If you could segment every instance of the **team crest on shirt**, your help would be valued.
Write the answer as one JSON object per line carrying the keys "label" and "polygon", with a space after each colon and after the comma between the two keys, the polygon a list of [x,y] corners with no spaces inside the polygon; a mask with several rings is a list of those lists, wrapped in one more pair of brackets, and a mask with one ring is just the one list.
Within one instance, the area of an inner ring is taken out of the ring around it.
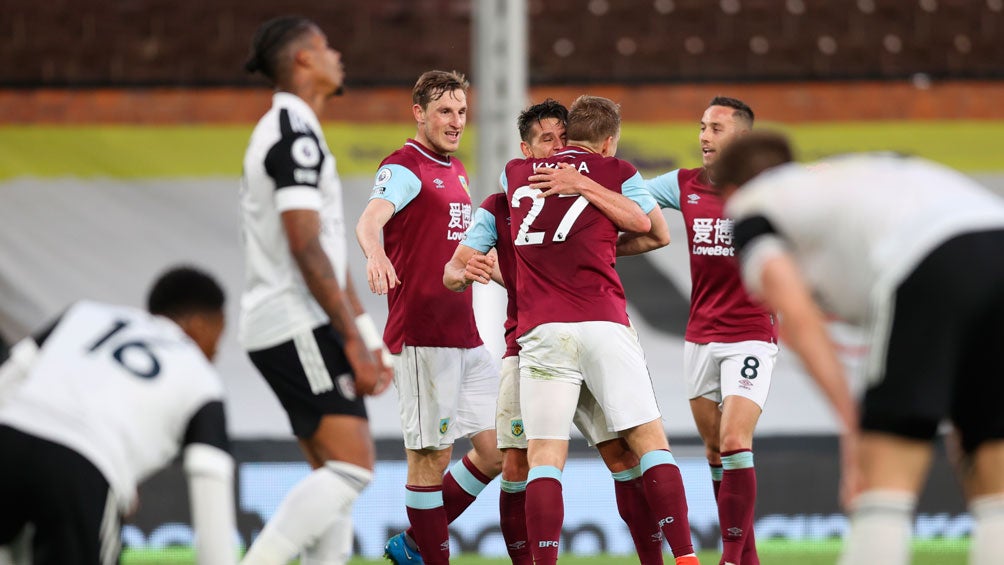
{"label": "team crest on shirt", "polygon": [[450,419],[448,418],[444,418],[440,420],[439,429],[440,434],[442,435],[446,433],[449,427]]}
{"label": "team crest on shirt", "polygon": [[469,188],[467,179],[462,175],[458,175],[459,180],[462,186],[467,193],[470,194],[470,190]]}
{"label": "team crest on shirt", "polygon": [[524,432],[524,428],[522,419],[515,419],[511,421],[511,432],[512,436],[517,438],[522,436]]}

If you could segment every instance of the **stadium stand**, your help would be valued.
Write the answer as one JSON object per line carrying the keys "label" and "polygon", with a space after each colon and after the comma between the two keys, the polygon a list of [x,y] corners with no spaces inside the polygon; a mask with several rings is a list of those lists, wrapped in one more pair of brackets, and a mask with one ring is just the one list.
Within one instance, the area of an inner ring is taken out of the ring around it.
{"label": "stadium stand", "polygon": [[[1004,0],[724,0],[529,0],[531,81],[536,84],[580,82],[682,82],[832,79],[895,79],[921,74],[938,80],[1004,78]],[[239,70],[248,38],[257,23],[281,11],[301,13],[320,22],[346,54],[354,85],[407,85],[422,71],[432,67],[470,69],[471,0],[388,0],[361,2],[320,2],[289,0],[280,7],[268,0],[224,0],[180,5],[166,0],[54,0],[43,10],[35,0],[0,0],[0,86],[240,86],[254,83]]]}

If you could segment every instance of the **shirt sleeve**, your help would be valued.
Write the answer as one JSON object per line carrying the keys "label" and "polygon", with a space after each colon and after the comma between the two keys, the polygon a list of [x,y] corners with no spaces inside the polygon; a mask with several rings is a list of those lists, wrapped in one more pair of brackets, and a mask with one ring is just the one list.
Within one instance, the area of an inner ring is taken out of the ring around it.
{"label": "shirt sleeve", "polygon": [[383,199],[392,203],[395,207],[395,212],[399,212],[420,193],[422,184],[417,175],[407,167],[397,164],[384,164],[377,172],[370,199]]}
{"label": "shirt sleeve", "polygon": [[645,187],[661,208],[669,208],[680,209],[680,189],[678,177],[679,173],[679,168],[654,178],[645,180]]}
{"label": "shirt sleeve", "polygon": [[498,235],[494,216],[488,211],[483,208],[478,208],[475,212],[472,222],[466,233],[462,244],[482,253],[485,253],[497,244]]}
{"label": "shirt sleeve", "polygon": [[763,267],[768,259],[788,252],[785,241],[766,217],[761,214],[737,219],[734,227],[735,247],[739,257],[743,281],[747,289],[754,295],[760,294],[762,287],[762,277]]}
{"label": "shirt sleeve", "polygon": [[501,192],[505,193],[508,189],[508,184],[506,172],[504,169],[500,175],[499,181],[499,185]]}
{"label": "shirt sleeve", "polygon": [[622,185],[621,190],[622,194],[637,203],[645,214],[647,214],[657,207],[657,202],[645,187],[645,182],[637,171],[636,173],[625,181]]}
{"label": "shirt sleeve", "polygon": [[319,187],[322,168],[326,157],[315,134],[309,131],[296,131],[290,128],[282,127],[282,137],[270,148],[265,159],[265,171],[273,179],[276,188],[275,199],[277,208],[280,212],[292,209],[304,209],[319,210],[322,202]]}
{"label": "shirt sleeve", "polygon": [[225,415],[222,401],[214,400],[206,403],[197,411],[189,421],[184,437],[184,444],[189,445],[197,443],[211,446],[229,453],[229,441],[227,436]]}

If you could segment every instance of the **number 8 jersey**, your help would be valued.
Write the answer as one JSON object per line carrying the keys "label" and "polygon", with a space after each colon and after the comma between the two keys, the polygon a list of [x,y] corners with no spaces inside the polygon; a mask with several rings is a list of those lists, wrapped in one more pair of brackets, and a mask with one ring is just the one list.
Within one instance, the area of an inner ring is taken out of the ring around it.
{"label": "number 8 jersey", "polygon": [[570,145],[547,159],[514,159],[507,164],[501,180],[509,201],[511,212],[510,234],[516,251],[518,336],[541,324],[559,322],[608,321],[629,325],[623,287],[615,268],[616,244],[619,232],[615,224],[580,195],[561,195],[539,198],[540,190],[529,188],[528,178],[536,166],[553,167],[566,162],[605,187],[623,194],[638,203],[644,211],[654,209],[655,202],[645,189],[641,176],[631,164],[613,157],[607,157]]}
{"label": "number 8 jersey", "polygon": [[[108,481],[123,511],[128,510],[134,502],[136,485],[175,457],[182,444],[201,443],[228,450],[221,400],[223,389],[220,379],[196,344],[172,321],[138,309],[80,301],[69,308],[51,328],[35,339],[38,349],[28,364],[23,380],[0,404],[0,423],[75,450],[96,466]],[[30,337],[12,349],[12,361],[22,347],[34,348]]]}

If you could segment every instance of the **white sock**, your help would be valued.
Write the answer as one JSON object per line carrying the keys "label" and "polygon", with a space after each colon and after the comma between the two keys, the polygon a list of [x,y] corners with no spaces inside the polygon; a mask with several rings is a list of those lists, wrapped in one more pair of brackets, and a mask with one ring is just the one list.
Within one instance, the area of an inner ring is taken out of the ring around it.
{"label": "white sock", "polygon": [[863,563],[880,563],[884,565],[908,565],[909,561],[913,511],[916,503],[916,495],[901,491],[875,490],[862,493],[855,502],[855,507],[851,515],[849,535],[844,539],[844,547],[839,565],[859,565]]}
{"label": "white sock", "polygon": [[314,544],[304,549],[300,558],[300,565],[345,565],[352,556],[353,542],[353,527],[351,511],[351,506],[348,512],[337,516],[334,522],[318,539]]}
{"label": "white sock", "polygon": [[348,516],[351,524],[352,503],[372,478],[372,472],[361,467],[343,462],[329,461],[322,467],[317,469],[292,488],[265,527],[255,540],[240,565],[285,565],[295,557],[300,550],[314,545],[327,530],[343,516]]}
{"label": "white sock", "polygon": [[975,523],[972,536],[969,561],[970,565],[990,565],[1000,563],[1001,557],[1004,553],[1004,495],[996,494],[975,498],[970,502],[969,509]]}

